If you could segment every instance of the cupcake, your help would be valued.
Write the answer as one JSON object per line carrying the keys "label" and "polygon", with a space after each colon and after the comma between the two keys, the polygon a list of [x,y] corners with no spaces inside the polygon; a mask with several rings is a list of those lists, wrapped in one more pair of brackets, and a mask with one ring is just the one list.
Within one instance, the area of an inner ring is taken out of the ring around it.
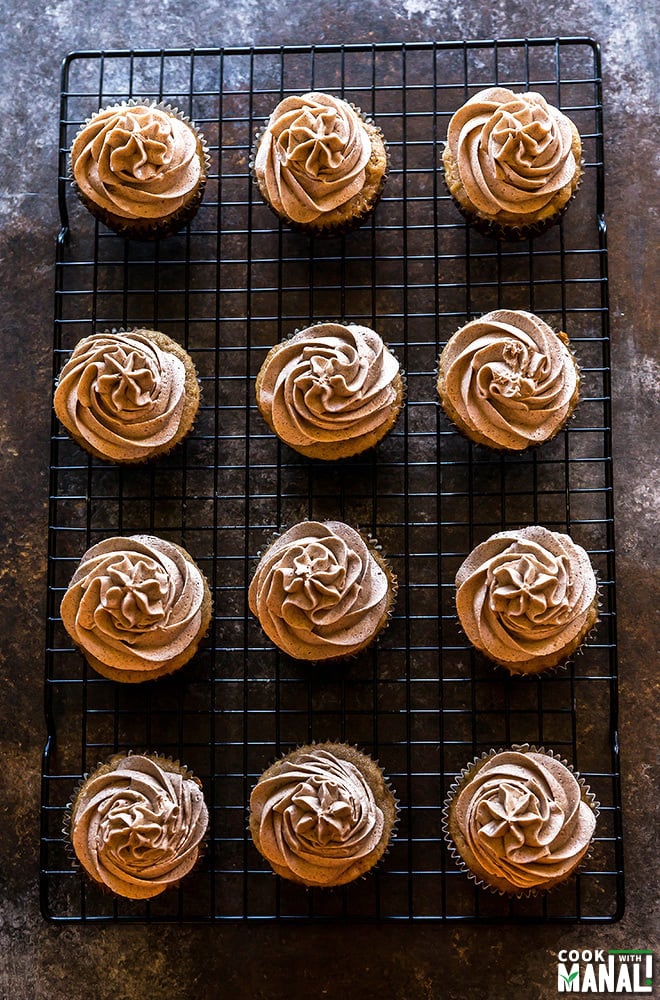
{"label": "cupcake", "polygon": [[386,852],[397,816],[397,802],[378,765],[369,756],[346,744],[326,743],[301,747],[278,760],[262,774],[251,794],[249,827],[255,846],[277,875],[308,887],[333,887],[353,881],[373,867]]}
{"label": "cupcake", "polygon": [[536,525],[497,533],[475,548],[460,566],[456,576],[456,607],[461,626],[470,642],[491,661],[505,668],[512,674],[537,674],[567,661],[581,646],[598,619],[598,597],[596,576],[586,551],[567,535]]}
{"label": "cupcake", "polygon": [[550,326],[537,316],[528,312],[498,309],[470,322],[453,334],[440,356],[437,389],[445,413],[470,440],[494,449],[518,451],[551,439],[562,429],[575,409],[579,396],[580,372],[565,332],[555,333]]}
{"label": "cupcake", "polygon": [[85,122],[75,137],[70,152],[70,175],[75,192],[88,210],[111,229],[125,237],[147,240],[169,236],[183,227],[196,214],[202,199],[210,165],[206,142],[193,123],[176,109],[164,104],[131,100],[100,110]]}
{"label": "cupcake", "polygon": [[74,796],[71,806],[68,834],[76,857],[89,878],[116,895],[133,899],[149,899],[178,883],[196,864],[208,825],[208,813],[199,780],[180,764],[153,754],[137,755],[117,754],[87,777]]}
{"label": "cupcake", "polygon": [[573,122],[536,92],[516,93],[501,87],[492,87],[475,94],[451,117],[443,159],[446,185],[454,201],[467,220],[486,235],[511,240],[533,237],[558,222],[580,183],[582,149],[580,136]]}
{"label": "cupcake", "polygon": [[347,524],[335,521],[322,522],[306,521],[291,527],[271,543],[261,557],[249,587],[248,596],[250,609],[273,644],[293,658],[315,662],[347,658],[370,645],[387,623],[397,592],[396,578],[378,550]]}
{"label": "cupcake", "polygon": [[56,414],[68,433],[78,444],[97,458],[120,463],[141,462],[168,452],[190,432],[197,414],[200,400],[200,388],[194,363],[186,351],[162,332],[146,329],[135,329],[130,331],[109,331],[84,338],[77,344],[59,376],[53,399]]}
{"label": "cupcake", "polygon": [[371,448],[391,430],[403,405],[404,385],[398,362],[377,333],[367,327],[351,324],[321,323],[302,330],[273,347],[266,357],[257,377],[255,389],[258,408],[267,425],[281,440],[300,453],[311,458],[331,460],[352,456]]}
{"label": "cupcake", "polygon": [[334,235],[352,230],[361,224],[373,210],[382,192],[388,166],[388,156],[382,131],[354,106],[339,98],[321,92],[312,92],[297,96],[288,96],[278,104],[256,140],[253,156],[253,173],[262,197],[280,219],[293,228],[311,235]]}
{"label": "cupcake", "polygon": [[95,544],[84,554],[62,599],[60,611],[63,624],[70,637],[96,671],[109,679],[129,683],[151,680],[173,672],[192,659],[210,623],[212,611],[211,593],[204,576],[187,552],[178,545],[152,535],[135,535],[128,537],[113,537]]}
{"label": "cupcake", "polygon": [[595,831],[598,805],[593,795],[570,766],[551,751],[520,744],[509,750],[491,751],[470,763],[453,784],[443,810],[443,827],[452,853],[462,869],[468,872],[477,884],[506,895],[522,896],[549,889],[566,880],[579,866],[588,850]]}

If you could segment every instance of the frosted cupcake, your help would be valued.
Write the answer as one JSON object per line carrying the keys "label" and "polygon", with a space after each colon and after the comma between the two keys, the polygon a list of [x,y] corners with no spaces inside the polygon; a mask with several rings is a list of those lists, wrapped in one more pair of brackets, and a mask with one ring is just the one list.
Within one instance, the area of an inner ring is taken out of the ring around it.
{"label": "frosted cupcake", "polygon": [[321,522],[307,521],[291,527],[271,543],[261,557],[249,587],[248,597],[250,609],[274,644],[293,658],[314,662],[341,659],[355,654],[371,644],[387,623],[396,598],[396,578],[378,550],[349,525],[335,521]]}
{"label": "frosted cupcake", "polygon": [[536,674],[565,662],[582,646],[598,618],[597,580],[587,552],[567,535],[537,525],[496,533],[475,548],[460,566],[456,576],[456,607],[461,626],[470,642],[491,661],[515,674]]}
{"label": "frosted cupcake", "polygon": [[548,750],[521,745],[508,750],[491,751],[467,765],[450,790],[443,812],[443,826],[451,851],[462,869],[468,872],[477,884],[513,896],[528,895],[552,888],[569,878],[581,864],[590,846],[596,826],[599,805],[582,780],[567,763]]}
{"label": "frosted cupcake", "polygon": [[194,124],[176,109],[155,102],[130,100],[100,110],[84,123],[74,139],[70,153],[70,174],[75,192],[88,210],[111,229],[123,236],[139,239],[154,239],[169,236],[183,227],[196,213],[202,200],[210,165],[206,143]]}
{"label": "frosted cupcake", "polygon": [[130,755],[117,754],[87,777],[73,798],[68,827],[68,834],[77,859],[90,879],[116,895],[133,899],[148,899],[179,883],[193,868],[197,862],[208,825],[208,812],[199,780],[180,764],[152,754]]}
{"label": "frosted cupcake", "polygon": [[193,657],[210,623],[212,611],[211,593],[204,576],[187,552],[179,546],[151,534],[108,538],[92,546],[83,556],[62,599],[60,611],[63,624],[70,637],[96,671],[109,679],[127,683],[135,683],[154,679],[170,673],[181,667]]}
{"label": "frosted cupcake", "polygon": [[498,309],[470,322],[453,334],[440,356],[437,389],[443,409],[460,431],[476,443],[495,449],[518,451],[551,439],[564,427],[574,410],[579,398],[580,372],[565,332],[555,333],[550,326],[537,316],[528,312]]}
{"label": "frosted cupcake", "polygon": [[332,887],[351,882],[372,868],[387,850],[397,816],[397,803],[380,767],[367,755],[346,744],[326,743],[301,747],[277,761],[261,775],[250,797],[250,831],[256,848],[268,862],[275,873],[286,879],[310,887]]}
{"label": "frosted cupcake", "polygon": [[257,377],[255,389],[259,411],[271,430],[285,443],[307,457],[330,460],[348,457],[362,452],[378,443],[393,427],[403,404],[404,385],[398,362],[377,333],[369,328],[353,324],[321,323],[302,330],[273,347],[265,358]]}
{"label": "frosted cupcake", "polygon": [[558,222],[578,187],[582,171],[581,163],[582,149],[580,136],[573,122],[536,92],[516,93],[502,87],[492,87],[475,94],[451,117],[443,159],[446,184],[455,203],[470,223],[487,235],[512,240],[535,236]]}
{"label": "frosted cupcake", "polygon": [[253,173],[262,196],[278,217],[292,227],[311,235],[333,235],[355,229],[370,215],[380,197],[388,169],[388,156],[382,131],[353,105],[337,97],[320,92],[285,97],[272,112],[263,131],[257,137],[253,158]]}
{"label": "frosted cupcake", "polygon": [[53,400],[56,414],[68,433],[78,444],[97,458],[120,463],[140,462],[167,453],[191,431],[199,409],[200,388],[194,363],[186,351],[173,340],[161,332],[147,329],[135,329],[130,331],[107,331],[84,338],[77,345],[60,373]]}

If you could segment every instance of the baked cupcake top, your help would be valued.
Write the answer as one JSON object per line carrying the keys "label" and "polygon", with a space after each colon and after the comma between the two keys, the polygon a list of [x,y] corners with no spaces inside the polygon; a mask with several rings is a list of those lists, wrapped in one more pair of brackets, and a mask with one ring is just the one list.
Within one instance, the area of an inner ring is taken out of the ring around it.
{"label": "baked cupcake top", "polygon": [[157,331],[137,329],[130,331],[108,331],[83,338],[77,345],[60,373],[54,399],[56,412],[71,434],[86,443],[93,452],[113,461],[139,461],[148,458],[152,453],[168,450],[177,440],[186,403],[187,376],[185,359],[193,367],[182,348]]}
{"label": "baked cupcake top", "polygon": [[176,110],[154,103],[129,101],[100,110],[84,124],[74,139],[71,150],[71,164],[72,176],[82,195],[111,214],[127,220],[161,219],[177,212],[205,178],[204,151],[196,131]]}
{"label": "baked cupcake top", "polygon": [[466,864],[487,881],[494,880],[502,891],[518,892],[532,889],[567,877],[577,866],[589,847],[596,825],[595,811],[584,799],[583,790],[574,773],[556,757],[544,752],[515,749],[496,753],[475,767],[458,785],[454,800],[454,817],[465,846]]}
{"label": "baked cupcake top", "polygon": [[290,96],[281,101],[273,111],[257,145],[254,168],[258,180],[265,187],[270,203],[278,214],[296,223],[308,223],[346,203],[362,189],[365,181],[365,168],[371,154],[371,141],[360,116],[352,106],[342,99],[320,92],[311,92],[298,96]]}
{"label": "baked cupcake top", "polygon": [[484,216],[524,220],[539,214],[565,186],[569,199],[571,183],[578,169],[573,149],[574,127],[568,118],[536,92],[516,93],[502,87],[492,87],[479,92],[467,101],[453,116],[449,124],[447,142],[454,160],[457,164],[461,182],[472,205]]}
{"label": "baked cupcake top", "polygon": [[475,548],[464,561],[456,575],[456,606],[461,625],[471,643],[491,659],[512,669],[522,668],[533,660],[559,654],[583,633],[590,625],[597,594],[597,582],[587,552],[567,535],[535,525],[530,527],[496,533]]}
{"label": "baked cupcake top", "polygon": [[119,895],[131,898],[151,898],[185,876],[195,865],[208,823],[208,813],[199,782],[168,762],[140,755],[115,758],[110,765],[103,765],[85,781],[73,803],[70,835],[75,854],[90,877]]}
{"label": "baked cupcake top", "polygon": [[343,522],[331,521],[326,522],[306,521],[291,527],[271,543],[262,556],[249,587],[249,607],[270,639],[281,649],[295,658],[315,661],[348,656],[365,645],[385,622],[392,600],[392,579],[376,559],[359,533]]}
{"label": "baked cupcake top", "polygon": [[110,538],[93,545],[83,556],[62,599],[60,611],[64,626],[75,643],[85,654],[107,666],[121,672],[139,672],[147,679],[166,664],[183,656],[207,625],[204,620],[205,584],[201,572],[180,547],[156,536],[136,535]]}
{"label": "baked cupcake top", "polygon": [[259,850],[278,874],[306,884],[321,886],[349,881],[365,868],[360,863],[379,848],[384,832],[384,815],[365,776],[356,764],[321,745],[296,752],[266,773],[251,792],[250,811],[255,816]]}
{"label": "baked cupcake top", "polygon": [[269,352],[259,374],[257,386],[259,407],[274,432],[290,446],[304,453],[327,444],[338,448],[337,457],[357,452],[386,432],[393,421],[392,408],[403,395],[398,362],[377,333],[366,327],[353,324],[321,323],[298,332]]}
{"label": "baked cupcake top", "polygon": [[555,333],[550,326],[537,316],[526,311],[498,309],[470,322],[452,336],[441,356],[438,387],[449,414],[461,429],[481,443],[494,448],[518,450],[549,440],[562,427],[576,404],[579,388],[579,372],[564,332]]}

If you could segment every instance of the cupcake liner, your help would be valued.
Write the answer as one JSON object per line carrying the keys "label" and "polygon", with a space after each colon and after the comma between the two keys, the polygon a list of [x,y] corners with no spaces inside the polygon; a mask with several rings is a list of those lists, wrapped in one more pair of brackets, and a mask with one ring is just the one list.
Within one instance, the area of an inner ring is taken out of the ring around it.
{"label": "cupcake liner", "polygon": [[[158,339],[148,336],[147,338],[163,351],[174,355],[184,364],[186,383],[185,425],[182,417],[180,427],[170,441],[143,454],[120,459],[110,457],[97,449],[81,435],[65,424],[58,413],[58,418],[71,438],[87,453],[104,462],[111,464],[136,466],[151,462],[171,453],[179,444],[193,432],[202,402],[203,388],[195,363],[186,349],[170,336],[159,331],[145,327],[136,326],[128,328],[123,327],[107,329],[101,332],[100,337],[106,334],[119,335],[139,332],[145,335],[158,334]],[[197,402],[193,413],[186,412],[189,406],[190,397],[189,393],[193,377],[197,388]],[[59,383],[59,374],[55,382],[55,390]],[[161,337],[165,343],[159,343]]]}
{"label": "cupcake liner", "polygon": [[[248,163],[251,178],[263,202],[271,211],[278,220],[294,231],[312,237],[325,239],[347,235],[359,228],[370,218],[382,196],[387,179],[391,161],[389,147],[383,132],[375,123],[360,107],[349,101],[345,101],[368,127],[371,141],[371,131],[376,133],[383,147],[385,159],[385,167],[379,184],[359,213],[345,220],[331,224],[321,225],[315,220],[308,223],[297,222],[278,212],[264,194],[254,171],[256,151],[270,121],[270,116],[255,133]],[[361,191],[345,204],[349,204],[363,196]]]}
{"label": "cupcake liner", "polygon": [[509,748],[490,749],[475,757],[464,766],[451,784],[443,804],[441,825],[444,837],[445,845],[457,869],[464,874],[477,886],[494,894],[508,898],[527,899],[548,894],[564,884],[577,873],[585,868],[593,850],[593,838],[581,859],[566,876],[557,879],[548,886],[539,885],[525,889],[516,889],[506,890],[493,885],[469,867],[457,847],[450,831],[449,817],[451,804],[464,782],[474,776],[486,761],[507,750],[543,754],[556,760],[565,766],[573,775],[580,786],[582,799],[590,808],[598,821],[600,804],[586,782],[569,762],[559,754],[543,746],[537,747],[534,743],[512,744]]}
{"label": "cupcake liner", "polygon": [[[329,893],[366,878],[380,865],[389,853],[392,843],[396,838],[400,817],[400,802],[395,789],[378,760],[365,750],[355,744],[340,740],[324,740],[320,742],[313,740],[304,744],[299,744],[292,750],[282,751],[277,759],[266,767],[253,786],[253,790],[264,775],[277,764],[298,754],[311,752],[324,749],[334,753],[338,757],[342,756],[337,750],[343,748],[352,751],[344,758],[358,767],[358,763],[354,759],[354,753],[361,755],[379,771],[384,788],[391,798],[391,807],[394,813],[385,844],[375,861],[366,869],[350,879],[330,885],[309,885],[294,879],[290,879],[271,868],[274,875],[302,888],[308,892],[314,889]],[[250,824],[250,810],[248,802],[246,813],[246,830],[251,837],[255,847],[259,851],[253,836]],[[378,807],[383,809],[386,822],[390,822],[381,802]],[[367,779],[370,789],[372,784]]]}
{"label": "cupcake liner", "polygon": [[148,107],[157,108],[178,118],[190,127],[198,140],[202,166],[202,172],[199,183],[194,195],[177,210],[161,219],[128,219],[114,214],[100,206],[86,195],[78,186],[73,173],[73,168],[70,153],[67,162],[67,178],[76,196],[90,213],[114,232],[127,239],[150,241],[161,239],[174,235],[192,219],[200,207],[210,172],[211,160],[207,141],[191,119],[177,108],[167,103],[151,99],[142,101],[134,97],[120,102],[111,104],[100,109],[84,121],[74,138],[74,142],[78,135],[97,115],[113,108]]}
{"label": "cupcake liner", "polygon": [[104,883],[93,878],[80,862],[73,847],[71,827],[74,805],[87,781],[103,769],[110,773],[123,758],[134,756],[143,756],[158,763],[163,769],[178,773],[186,780],[191,780],[203,791],[202,781],[184,764],[170,755],[164,755],[156,751],[130,751],[114,753],[104,761],[99,761],[95,767],[84,773],[76,783],[66,805],[62,823],[65,854],[73,869],[79,872],[89,884],[95,887],[108,897],[143,904],[176,888],[188,877],[198,870],[207,854],[210,842],[211,815],[210,810],[205,834],[197,849],[198,853],[194,866],[180,879],[169,883],[161,892],[154,896],[138,898],[117,893]]}
{"label": "cupcake liner", "polygon": [[[394,613],[399,589],[397,576],[382,553],[382,547],[375,537],[351,525],[347,525],[359,534],[374,559],[387,576],[389,601],[382,620],[370,639],[357,649],[340,655],[312,660],[308,658],[298,658],[293,656],[274,642],[263,629],[257,615],[250,613],[260,626],[268,641],[283,654],[300,663],[307,663],[318,669],[327,666],[332,667],[355,660],[358,656],[378,642],[389,625]],[[254,559],[254,569],[251,580],[261,560],[273,544],[292,527],[307,520],[317,520],[308,516],[290,525],[284,525],[277,531],[272,532],[258,551]],[[318,519],[322,524],[331,519]]]}

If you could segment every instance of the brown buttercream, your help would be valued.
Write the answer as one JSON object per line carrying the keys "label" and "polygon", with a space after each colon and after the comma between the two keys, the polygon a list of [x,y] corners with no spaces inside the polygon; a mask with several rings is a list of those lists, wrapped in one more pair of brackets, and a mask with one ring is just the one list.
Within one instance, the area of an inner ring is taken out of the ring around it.
{"label": "brown buttercream", "polygon": [[210,619],[210,600],[207,586],[201,572],[183,549],[161,538],[149,534],[110,538],[93,545],[83,556],[62,599],[60,611],[64,627],[91,664],[102,673],[108,668],[113,679],[146,680],[180,666],[192,657]]}
{"label": "brown buttercream", "polygon": [[306,521],[289,528],[270,545],[261,558],[249,587],[249,606],[269,638],[282,650],[295,658],[316,661],[346,657],[367,645],[384,625],[395,596],[394,579],[380,559],[376,559],[359,533],[345,523]]}
{"label": "brown buttercream", "polygon": [[322,323],[300,331],[271,350],[262,365],[256,387],[259,409],[272,430],[286,443],[303,454],[319,458],[333,459],[355,454],[373,445],[385,435],[394,424],[403,399],[403,386],[398,362],[377,333],[366,327],[354,324]]}
{"label": "brown buttercream", "polygon": [[71,150],[71,168],[73,178],[83,199],[114,217],[127,222],[149,220],[156,222],[174,215],[194,197],[206,179],[205,148],[194,127],[175,110],[155,103],[124,102],[96,112],[82,127],[74,139]]}
{"label": "brown buttercream", "polygon": [[121,462],[141,461],[170,449],[190,428],[198,407],[199,390],[192,361],[180,346],[158,331],[138,329],[130,331],[108,331],[81,339],[60,374],[54,397],[56,413],[70,434],[87,449],[104,459]]}
{"label": "brown buttercream", "polygon": [[137,755],[115,758],[109,765],[103,765],[84,782],[73,803],[70,825],[71,840],[76,856],[89,876],[118,895],[136,899],[152,898],[179,881],[195,866],[208,823],[208,813],[199,782],[177,765],[153,757]]}
{"label": "brown buttercream", "polygon": [[509,223],[533,221],[549,209],[554,213],[561,209],[573,193],[579,177],[581,143],[576,128],[566,116],[536,92],[516,93],[504,87],[491,87],[473,96],[450,119],[444,160],[450,189],[456,195],[454,169],[462,191],[458,197],[483,217]]}
{"label": "brown buttercream", "polygon": [[254,168],[257,179],[264,187],[269,201],[278,214],[297,223],[308,223],[346,203],[361,190],[365,182],[365,168],[371,155],[371,141],[360,116],[346,101],[321,92],[311,92],[298,96],[289,96],[279,103],[272,113],[257,146]]}
{"label": "brown buttercream", "polygon": [[461,780],[450,804],[449,828],[456,846],[466,865],[477,878],[502,891],[514,894],[548,886],[565,879],[576,869],[589,847],[596,825],[595,809],[586,799],[586,792],[570,768],[553,755],[524,748],[497,752],[472,767]]}
{"label": "brown buttercream", "polygon": [[567,345],[568,339],[563,332],[556,333],[539,316],[520,310],[495,310],[461,328],[451,337],[440,358],[438,388],[445,411],[462,431],[477,442],[495,448],[518,450],[546,441],[555,435],[565,423],[577,403],[579,387],[579,369]]}
{"label": "brown buttercream", "polygon": [[[353,760],[346,758],[341,748],[331,745],[298,750],[270,769],[257,783],[250,797],[251,827],[259,850],[276,872],[286,878],[312,886],[337,885],[351,880],[372,864],[382,853],[385,818],[367,778]],[[357,761],[360,755],[354,752],[350,755]]]}
{"label": "brown buttercream", "polygon": [[530,527],[496,533],[475,548],[465,560],[456,574],[456,606],[461,625],[471,643],[493,661],[515,672],[525,672],[556,665],[578,647],[597,618],[597,581],[587,552],[567,535],[535,525]]}

